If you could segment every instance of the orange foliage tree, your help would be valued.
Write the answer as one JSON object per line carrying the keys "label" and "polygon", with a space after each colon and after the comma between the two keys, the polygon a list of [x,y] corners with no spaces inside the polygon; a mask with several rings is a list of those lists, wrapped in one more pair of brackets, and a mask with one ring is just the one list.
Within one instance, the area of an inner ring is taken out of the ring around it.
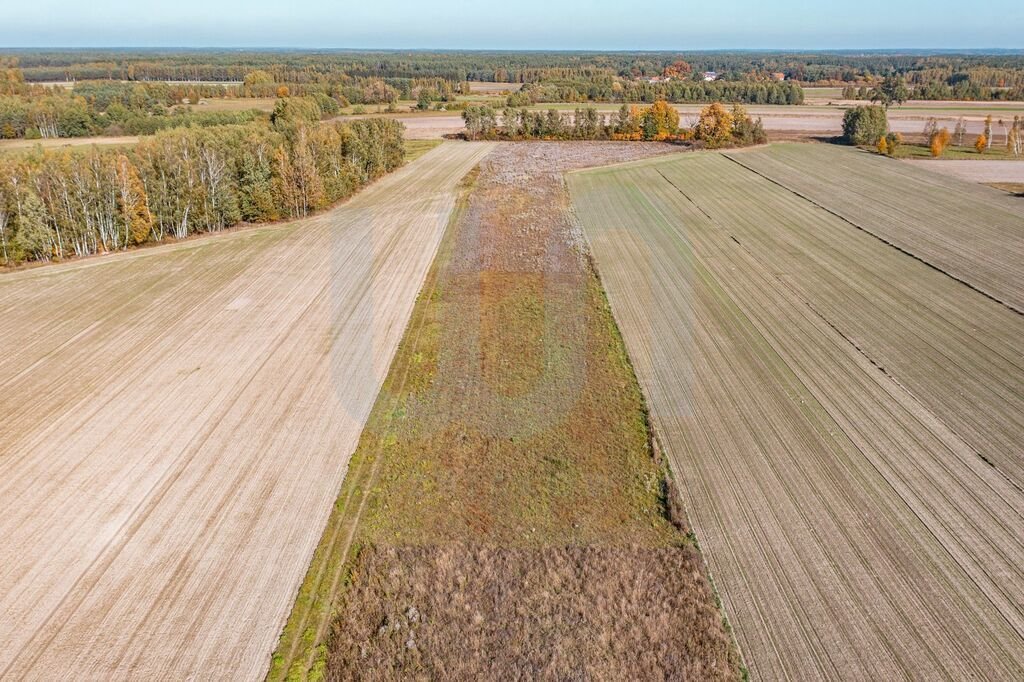
{"label": "orange foliage tree", "polygon": [[704,108],[701,112],[694,130],[695,138],[704,142],[707,147],[718,147],[726,144],[732,139],[733,116],[721,103],[715,102]]}
{"label": "orange foliage tree", "polygon": [[929,142],[931,155],[936,158],[942,155],[951,140],[951,136],[947,128],[944,127],[931,134]]}
{"label": "orange foliage tree", "polygon": [[975,147],[979,154],[984,154],[984,153],[988,146],[988,139],[985,134],[980,134],[976,139],[975,143]]}

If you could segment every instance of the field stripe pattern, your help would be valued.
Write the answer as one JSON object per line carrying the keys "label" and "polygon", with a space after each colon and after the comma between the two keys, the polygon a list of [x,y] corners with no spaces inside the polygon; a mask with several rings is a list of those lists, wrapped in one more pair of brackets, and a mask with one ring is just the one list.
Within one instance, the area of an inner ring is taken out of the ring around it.
{"label": "field stripe pattern", "polygon": [[23,678],[260,678],[345,474],[347,462],[394,353],[453,206],[456,182],[491,149],[487,144],[446,144],[370,187],[340,208],[299,222],[0,277],[0,400],[3,476],[0,498],[0,677]]}
{"label": "field stripe pattern", "polygon": [[[978,434],[1004,419],[1017,423],[1024,410],[1021,316],[717,153],[570,175],[570,188],[665,449],[684,490],[694,525],[754,678],[1019,678],[1024,672],[1024,497],[1018,484],[1020,448],[966,438],[934,405],[947,404],[978,420]],[[968,374],[974,375],[965,392],[944,388]],[[918,365],[893,350],[903,344],[912,345]]]}
{"label": "field stripe pattern", "polygon": [[1024,259],[1024,202],[992,188],[968,183],[929,171],[917,165],[899,162],[855,149],[825,145],[776,144],[764,149],[729,152],[728,157],[791,190],[992,297],[1024,314],[1024,279],[1020,273]]}

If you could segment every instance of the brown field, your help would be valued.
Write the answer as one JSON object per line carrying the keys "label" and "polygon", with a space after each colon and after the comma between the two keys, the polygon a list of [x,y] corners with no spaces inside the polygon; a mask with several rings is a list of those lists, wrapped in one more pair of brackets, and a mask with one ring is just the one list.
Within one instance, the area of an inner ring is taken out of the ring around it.
{"label": "brown field", "polygon": [[[1024,673],[1024,372],[1024,317],[922,261],[938,253],[908,223],[888,222],[864,200],[848,203],[863,181],[853,152],[824,146],[772,147],[728,155],[770,176],[771,181],[721,154],[702,153],[570,175],[571,191],[664,446],[752,677],[759,679],[1021,678]],[[899,206],[912,204],[925,224],[937,217],[924,206],[940,192],[955,194],[961,220],[982,230],[997,193],[953,181],[922,196],[923,172],[875,156],[872,162],[908,176],[902,180],[876,165],[877,201],[897,217]],[[851,177],[846,186],[813,195],[828,211],[800,195],[830,177],[830,167]],[[784,175],[769,161],[798,158],[803,172]],[[948,222],[938,222],[934,232],[961,240]],[[872,235],[882,232],[907,245],[901,250]],[[894,203],[880,191],[884,184],[902,198]]]}
{"label": "brown field", "polygon": [[[663,465],[652,450],[643,401],[570,208],[562,171],[671,152],[671,145],[633,143],[502,143],[483,161],[448,230],[391,369],[356,450],[341,494],[276,653],[270,679],[431,677],[458,678],[474,673],[502,680],[529,670],[597,675],[641,664],[650,671],[702,670],[700,677],[734,677],[739,668],[697,553],[672,512],[674,501]],[[422,615],[415,653],[397,635],[377,636],[381,614],[407,614],[412,606]],[[594,657],[595,637],[622,641]],[[340,614],[325,649],[318,648],[331,631],[331,613]],[[468,583],[451,583],[461,573]]]}
{"label": "brown field", "polygon": [[0,437],[4,475],[0,489],[0,679],[207,678],[260,679],[266,672],[275,643],[336,497],[361,429],[380,387],[454,204],[456,183],[490,148],[482,144],[446,144],[373,185],[340,207],[304,221],[0,276]]}

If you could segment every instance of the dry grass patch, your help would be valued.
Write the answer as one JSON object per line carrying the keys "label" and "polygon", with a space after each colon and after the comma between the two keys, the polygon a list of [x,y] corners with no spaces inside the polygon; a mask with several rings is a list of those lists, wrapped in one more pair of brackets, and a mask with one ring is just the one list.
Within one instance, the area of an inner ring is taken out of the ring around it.
{"label": "dry grass patch", "polygon": [[453,545],[441,547],[375,547],[361,552],[353,574],[354,585],[346,594],[333,630],[328,679],[535,679],[558,680],[671,679],[732,680],[735,671],[729,638],[720,627],[720,616],[708,590],[699,554],[691,547],[666,548],[632,547],[570,547],[521,550],[478,546]]}

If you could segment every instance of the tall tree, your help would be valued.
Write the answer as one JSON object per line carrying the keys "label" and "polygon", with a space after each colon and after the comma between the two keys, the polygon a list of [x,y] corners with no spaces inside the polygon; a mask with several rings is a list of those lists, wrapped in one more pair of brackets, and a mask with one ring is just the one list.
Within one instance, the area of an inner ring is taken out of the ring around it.
{"label": "tall tree", "polygon": [[903,104],[909,97],[909,91],[903,78],[899,75],[893,74],[885,78],[880,85],[871,91],[871,101],[879,103],[887,110],[890,106]]}
{"label": "tall tree", "polygon": [[118,205],[124,226],[124,246],[141,244],[151,236],[153,225],[153,218],[148,207],[148,198],[143,184],[136,168],[126,156],[122,154],[117,157],[116,164],[116,173],[118,184]]}

